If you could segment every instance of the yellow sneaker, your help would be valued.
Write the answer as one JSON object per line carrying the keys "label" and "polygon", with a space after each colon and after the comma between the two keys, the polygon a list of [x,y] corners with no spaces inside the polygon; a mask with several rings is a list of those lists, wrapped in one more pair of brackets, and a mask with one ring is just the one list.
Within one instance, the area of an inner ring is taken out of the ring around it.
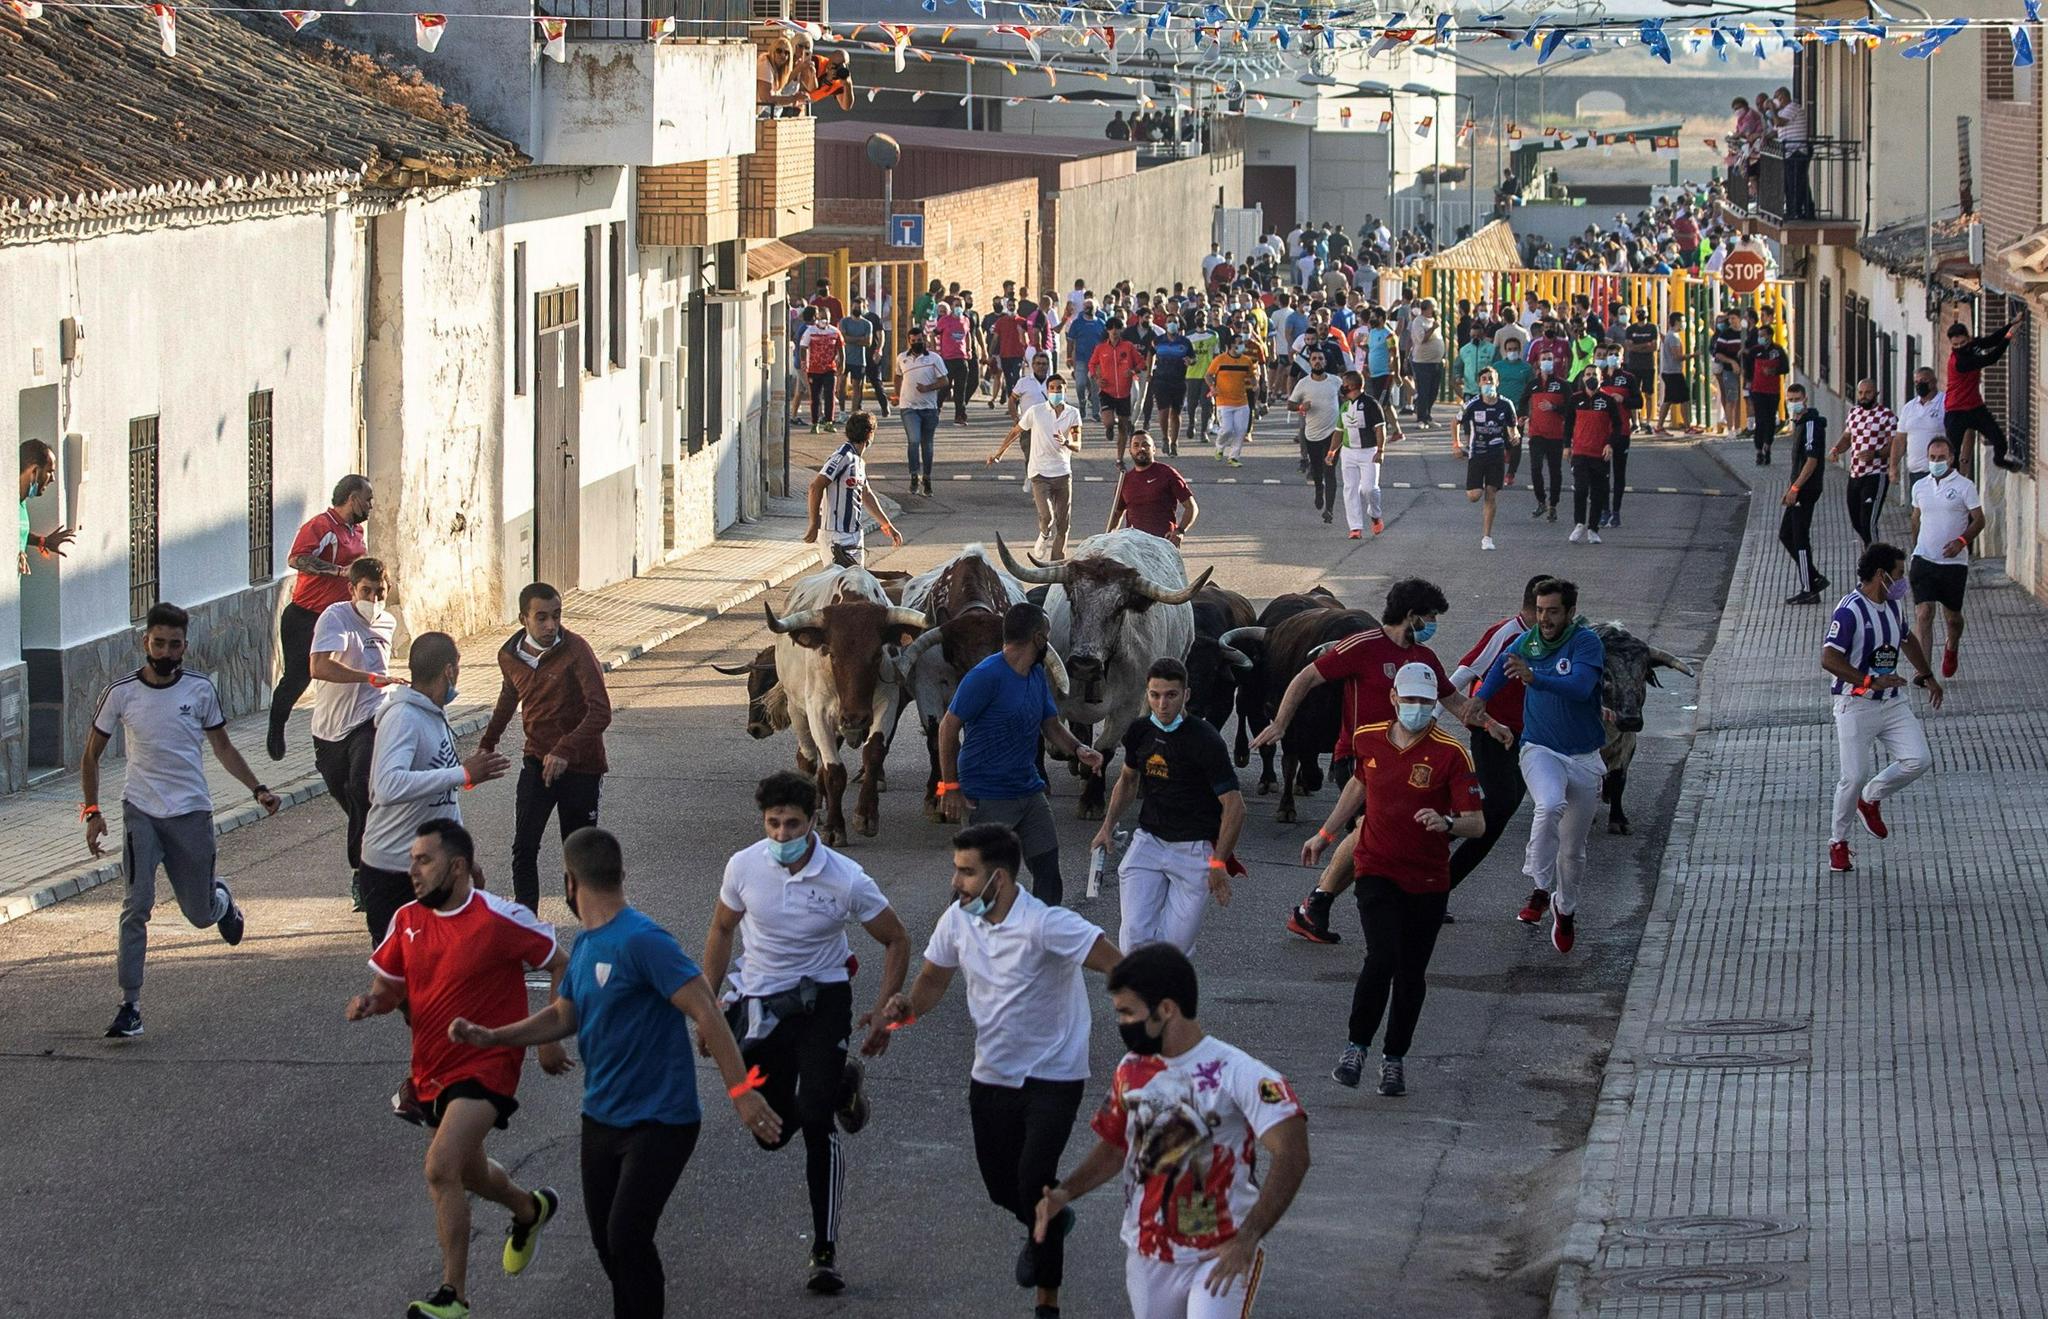
{"label": "yellow sneaker", "polygon": [[551,1188],[541,1187],[531,1193],[537,1215],[530,1223],[520,1224],[515,1220],[508,1228],[502,1259],[504,1272],[508,1275],[517,1275],[531,1263],[536,1254],[541,1231],[552,1218],[559,1207],[560,1195]]}

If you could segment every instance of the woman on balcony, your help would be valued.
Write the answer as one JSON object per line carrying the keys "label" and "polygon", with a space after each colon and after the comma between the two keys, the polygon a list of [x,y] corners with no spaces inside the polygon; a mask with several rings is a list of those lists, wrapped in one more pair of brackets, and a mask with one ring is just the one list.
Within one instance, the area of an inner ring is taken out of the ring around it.
{"label": "woman on balcony", "polygon": [[786,35],[775,34],[767,38],[757,55],[757,105],[763,108],[763,117],[773,117],[779,107],[802,103],[807,98],[796,77],[796,58],[794,46]]}

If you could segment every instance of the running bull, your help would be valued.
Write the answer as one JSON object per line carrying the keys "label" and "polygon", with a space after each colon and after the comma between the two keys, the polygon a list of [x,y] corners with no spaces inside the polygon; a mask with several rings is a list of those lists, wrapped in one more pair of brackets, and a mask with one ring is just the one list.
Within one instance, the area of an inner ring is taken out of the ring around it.
{"label": "running bull", "polygon": [[[1225,637],[1234,645],[1258,644],[1260,655],[1257,686],[1263,700],[1258,719],[1261,730],[1270,723],[1291,680],[1323,650],[1347,637],[1373,629],[1379,622],[1364,611],[1318,605],[1287,615],[1267,629],[1241,629]],[[1323,780],[1319,757],[1348,740],[1351,730],[1342,728],[1342,684],[1325,684],[1314,689],[1302,703],[1280,741],[1281,767],[1279,778],[1281,797],[1274,818],[1282,824],[1296,819],[1295,794],[1316,792]],[[1274,781],[1272,747],[1263,748],[1264,768],[1258,790],[1269,793]]]}
{"label": "running bull", "polygon": [[1608,829],[1611,834],[1630,834],[1632,829],[1622,802],[1629,769],[1642,726],[1647,687],[1660,685],[1655,669],[1668,668],[1692,677],[1695,671],[1683,661],[1633,635],[1617,621],[1598,625],[1595,631],[1605,647],[1605,666],[1602,683],[1602,702],[1609,717],[1605,744],[1601,754],[1607,770],[1602,794],[1610,809]]}

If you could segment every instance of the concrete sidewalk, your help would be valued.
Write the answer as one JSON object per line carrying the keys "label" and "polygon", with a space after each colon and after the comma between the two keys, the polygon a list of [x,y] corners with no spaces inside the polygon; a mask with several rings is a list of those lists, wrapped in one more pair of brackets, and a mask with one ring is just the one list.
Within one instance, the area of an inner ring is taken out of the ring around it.
{"label": "concrete sidewalk", "polygon": [[[571,593],[564,603],[566,624],[589,641],[608,671],[824,562],[820,547],[802,542],[803,508],[801,499],[777,499],[760,522],[735,525],[711,544],[633,578],[595,591]],[[119,807],[126,762],[103,762],[100,800],[110,818],[105,857],[91,857],[76,813],[80,797],[76,771],[48,779],[0,804],[0,925],[121,875]],[[264,751],[268,712],[259,711],[231,721],[229,735],[255,772],[290,806],[327,796],[315,769],[309,725],[310,692],[294,713],[288,729],[289,752],[282,762],[271,762]],[[449,713],[458,736],[482,729],[498,690],[496,651],[514,628],[508,626],[462,640],[466,692]],[[208,753],[205,760],[217,810],[216,830],[223,833],[263,818],[263,811]]]}
{"label": "concrete sidewalk", "polygon": [[[1755,470],[1737,443],[1722,456],[1758,488],[1709,669],[1671,838],[1585,1152],[1575,1219],[1554,1288],[1555,1317],[2041,1315],[2048,1298],[2048,936],[2048,675],[2039,662],[2048,614],[1992,566],[1973,569],[1960,674],[1938,714],[1915,692],[1934,749],[1935,769],[1884,806],[1892,838],[1856,837],[1853,873],[1827,870],[1828,809],[1838,765],[1830,701],[1816,658],[1833,601],[1853,587],[1855,554],[1836,468],[1816,519],[1817,562],[1834,581],[1823,606],[1786,607],[1793,571],[1775,536],[1786,466]],[[1904,509],[1885,511],[1883,535],[1910,550]]]}

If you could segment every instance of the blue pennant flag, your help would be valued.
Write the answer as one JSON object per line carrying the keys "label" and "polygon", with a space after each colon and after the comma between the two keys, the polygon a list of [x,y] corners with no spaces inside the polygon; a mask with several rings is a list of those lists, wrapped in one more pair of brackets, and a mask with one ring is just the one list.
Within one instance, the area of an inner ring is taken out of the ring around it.
{"label": "blue pennant flag", "polygon": [[1545,33],[1538,51],[1537,64],[1542,65],[1552,56],[1565,39],[1564,29],[1554,27]]}
{"label": "blue pennant flag", "polygon": [[1673,62],[1673,56],[1669,43],[1663,32],[1663,19],[1649,19],[1641,22],[1638,29],[1640,40],[1658,58],[1667,65]]}
{"label": "blue pennant flag", "polygon": [[1449,12],[1440,12],[1437,16],[1435,22],[1435,32],[1437,39],[1440,44],[1444,41],[1452,26],[1453,18]]}
{"label": "blue pennant flag", "polygon": [[2035,55],[2030,36],[2023,27],[2015,27],[2012,32],[2013,58],[2013,67],[2029,67],[2035,65]]}
{"label": "blue pennant flag", "polygon": [[1077,12],[1075,8],[1067,7],[1060,10],[1058,16],[1059,22],[1063,25],[1072,25]]}
{"label": "blue pennant flag", "polygon": [[1880,41],[1885,40],[1889,30],[1883,25],[1875,23],[1866,18],[1858,18],[1852,26],[1859,31]]}
{"label": "blue pennant flag", "polygon": [[1502,13],[1489,14],[1481,15],[1477,21],[1483,25],[1499,23],[1505,21],[1506,15]]}
{"label": "blue pennant flag", "polygon": [[1822,44],[1829,45],[1836,44],[1839,40],[1839,21],[1831,19],[1821,24],[1818,28],[1814,29],[1815,34]]}
{"label": "blue pennant flag", "polygon": [[968,5],[972,13],[977,17],[986,18],[986,13],[985,5],[982,0],[968,0]]}
{"label": "blue pennant flag", "polygon": [[2040,0],[2024,0],[2024,7],[2028,22],[2037,22],[2041,21]]}
{"label": "blue pennant flag", "polygon": [[1920,40],[1905,48],[1901,53],[1905,58],[1924,59],[1931,57],[1945,42],[1968,26],[1969,20],[1965,18],[1955,18],[1924,32]]}
{"label": "blue pennant flag", "polygon": [[1136,7],[1135,0],[1124,0],[1118,7],[1117,12],[1123,16],[1130,16],[1136,13]]}
{"label": "blue pennant flag", "polygon": [[1291,50],[1292,40],[1290,30],[1283,26],[1276,29],[1277,44],[1284,51]]}

